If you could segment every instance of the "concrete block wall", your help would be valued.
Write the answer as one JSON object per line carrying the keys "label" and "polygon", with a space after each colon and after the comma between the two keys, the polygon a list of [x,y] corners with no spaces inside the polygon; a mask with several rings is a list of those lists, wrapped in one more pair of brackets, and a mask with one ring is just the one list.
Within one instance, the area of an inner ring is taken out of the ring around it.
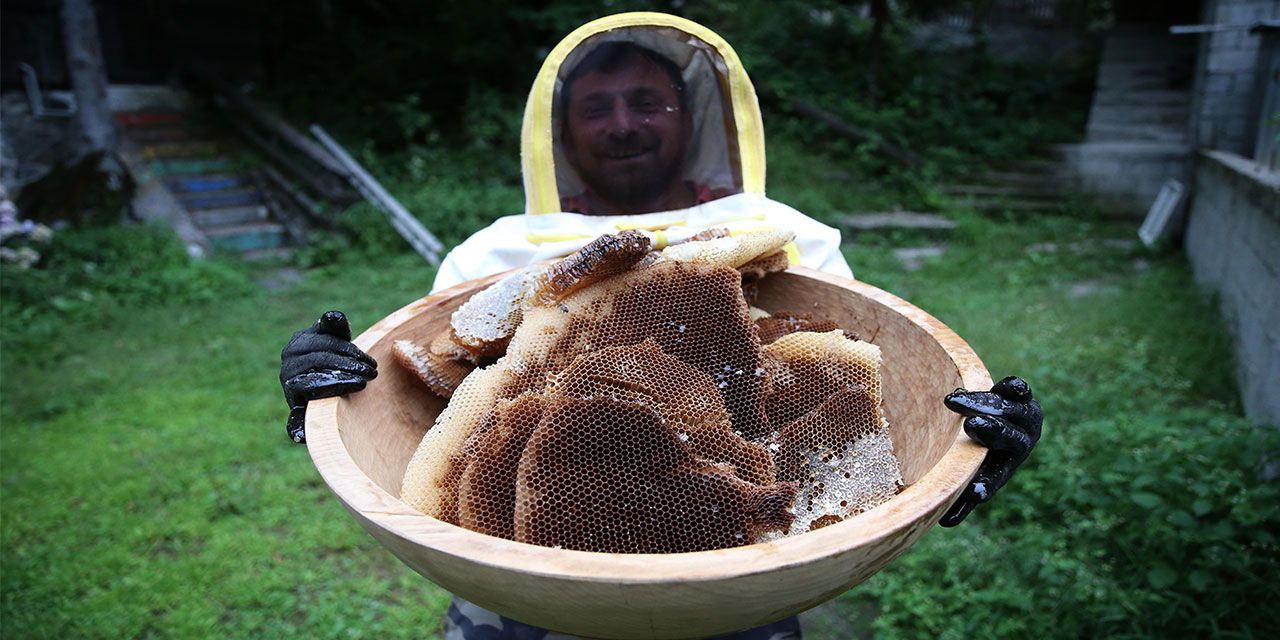
{"label": "concrete block wall", "polygon": [[1194,190],[1184,242],[1198,282],[1219,294],[1222,313],[1236,340],[1237,376],[1246,413],[1266,423],[1280,426],[1280,172],[1269,171],[1241,155],[1220,151],[1202,151],[1195,159]]}
{"label": "concrete block wall", "polygon": [[[1225,150],[1246,156],[1252,155],[1258,116],[1255,112],[1258,98],[1253,95],[1261,38],[1258,34],[1249,34],[1246,28],[1208,34],[1179,36],[1200,39],[1196,77],[1192,100],[1192,146]],[[1280,3],[1275,0],[1211,0],[1205,3],[1202,19],[1205,24],[1250,25],[1260,20],[1280,19]]]}

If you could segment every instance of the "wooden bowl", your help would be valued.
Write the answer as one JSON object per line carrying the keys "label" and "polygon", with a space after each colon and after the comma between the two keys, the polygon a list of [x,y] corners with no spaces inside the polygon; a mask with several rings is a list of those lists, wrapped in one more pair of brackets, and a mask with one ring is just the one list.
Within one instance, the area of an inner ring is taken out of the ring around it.
{"label": "wooden bowl", "polygon": [[360,335],[354,342],[382,363],[379,377],[359,394],[310,403],[306,426],[309,451],[322,477],[358,522],[407,565],[452,593],[505,616],[548,629],[593,638],[699,638],[769,623],[811,608],[862,582],[903,553],[937,522],[974,474],[986,451],[963,434],[960,417],[943,408],[942,397],[958,386],[984,390],[992,384],[988,372],[970,347],[944,324],[903,300],[869,285],[797,267],[763,280],[757,306],[829,318],[882,348],[884,406],[907,488],[886,504],[849,520],[781,541],[730,549],[680,554],[609,554],[544,548],[479,534],[418,513],[398,499],[403,472],[424,433],[446,404],[395,363],[390,350],[394,339],[431,337],[447,326],[451,314],[463,301],[501,276],[467,282],[407,305]]}

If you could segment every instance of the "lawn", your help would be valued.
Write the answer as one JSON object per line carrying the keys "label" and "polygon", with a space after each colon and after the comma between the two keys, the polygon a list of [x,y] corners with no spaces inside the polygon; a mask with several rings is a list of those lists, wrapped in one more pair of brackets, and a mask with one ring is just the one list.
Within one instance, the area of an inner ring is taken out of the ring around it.
{"label": "lawn", "polygon": [[[49,253],[58,275],[3,271],[3,396],[0,402],[0,630],[6,638],[433,637],[449,595],[403,566],[360,529],[321,482],[305,450],[286,441],[278,353],[290,334],[332,307],[348,312],[357,332],[427,291],[434,272],[367,213],[355,211],[368,238],[304,255],[300,282],[270,291],[257,282],[278,265],[244,266],[218,260],[189,265],[167,236],[155,230],[62,233]],[[1175,247],[1152,252],[1133,242],[1136,227],[1087,215],[989,218],[943,205],[959,227],[944,238],[891,234],[847,236],[846,254],[858,278],[896,293],[937,316],[969,341],[996,377],[1015,373],[1030,381],[1047,415],[1041,446],[1004,491],[955,530],[934,529],[903,558],[829,607],[857,629],[881,637],[1275,637],[1280,625],[1265,605],[1279,602],[1280,490],[1258,476],[1267,454],[1280,449],[1276,428],[1257,428],[1239,414],[1229,340],[1209,298],[1197,291],[1184,258]],[[507,175],[464,179],[458,172],[418,185],[395,181],[396,191],[429,221],[453,220],[443,235],[454,243],[483,221],[459,191],[486,189],[488,211],[518,212],[520,194]],[[821,160],[782,146],[771,177],[772,195],[831,221],[842,211],[884,207],[890,196],[830,183],[816,193],[799,175]],[[927,242],[946,244],[946,253],[911,271],[891,250]],[[832,630],[809,638],[842,637]],[[367,250],[382,241],[393,250]]]}

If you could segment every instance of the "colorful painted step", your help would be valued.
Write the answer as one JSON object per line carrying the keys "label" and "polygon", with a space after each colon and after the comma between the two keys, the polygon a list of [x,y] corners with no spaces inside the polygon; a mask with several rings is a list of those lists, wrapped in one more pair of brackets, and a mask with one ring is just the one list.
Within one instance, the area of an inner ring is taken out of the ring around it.
{"label": "colorful painted step", "polygon": [[191,141],[181,142],[175,141],[173,142],[158,142],[144,147],[142,151],[143,157],[148,159],[167,158],[204,158],[216,156],[219,152],[219,146],[212,142],[201,142]]}
{"label": "colorful painted step", "polygon": [[180,175],[167,177],[164,181],[169,190],[176,192],[189,192],[218,191],[237,188],[250,184],[250,178],[242,174],[211,174],[207,175]]}
{"label": "colorful painted step", "polygon": [[209,191],[190,193],[179,193],[175,194],[184,207],[190,211],[195,210],[220,208],[258,204],[262,202],[261,194],[255,189],[249,188],[220,191]]}
{"label": "colorful painted step", "polygon": [[190,138],[184,128],[172,126],[152,126],[132,129],[127,133],[128,137],[141,144],[149,144],[181,141]]}
{"label": "colorful painted step", "polygon": [[170,111],[136,111],[134,112],[118,112],[114,114],[115,119],[122,125],[130,127],[175,124],[183,123],[182,113]]}
{"label": "colorful painted step", "polygon": [[285,239],[285,230],[282,224],[265,222],[259,222],[240,225],[230,225],[207,228],[203,230],[212,245],[218,250],[240,252],[268,249],[283,246]]}
{"label": "colorful painted step", "polygon": [[194,211],[189,214],[194,224],[202,229],[220,226],[233,225],[241,225],[265,221],[269,215],[268,210],[265,206],[258,205],[254,206],[227,207]]}
{"label": "colorful painted step", "polygon": [[189,160],[185,159],[157,160],[151,162],[147,168],[155,175],[163,176],[187,174],[221,173],[238,169],[241,164],[231,160],[223,158]]}

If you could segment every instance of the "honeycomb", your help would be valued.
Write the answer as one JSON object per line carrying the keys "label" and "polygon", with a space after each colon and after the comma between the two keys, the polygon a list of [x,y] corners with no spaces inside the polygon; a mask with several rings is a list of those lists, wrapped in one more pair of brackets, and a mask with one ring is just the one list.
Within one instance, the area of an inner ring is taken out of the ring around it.
{"label": "honeycomb", "polygon": [[756,319],[761,344],[768,345],[785,335],[802,331],[813,332],[826,332],[840,328],[831,320],[815,320],[809,312],[801,316],[786,312],[780,312]]}
{"label": "honeycomb", "polygon": [[[400,497],[419,512],[485,534],[548,547],[616,553],[672,553],[732,547],[796,535],[846,518],[882,503],[897,493],[902,484],[881,408],[880,348],[851,338],[827,320],[750,309],[743,284],[786,267],[784,245],[790,233],[711,234],[656,252],[634,231],[601,237],[579,253],[539,272],[520,272],[472,298],[481,301],[466,314],[455,314],[450,329],[412,353],[476,368],[457,381],[455,369],[435,370],[422,358],[407,363],[428,382],[453,372],[450,402],[424,437],[407,468]],[[487,367],[463,355],[505,353]]]}

